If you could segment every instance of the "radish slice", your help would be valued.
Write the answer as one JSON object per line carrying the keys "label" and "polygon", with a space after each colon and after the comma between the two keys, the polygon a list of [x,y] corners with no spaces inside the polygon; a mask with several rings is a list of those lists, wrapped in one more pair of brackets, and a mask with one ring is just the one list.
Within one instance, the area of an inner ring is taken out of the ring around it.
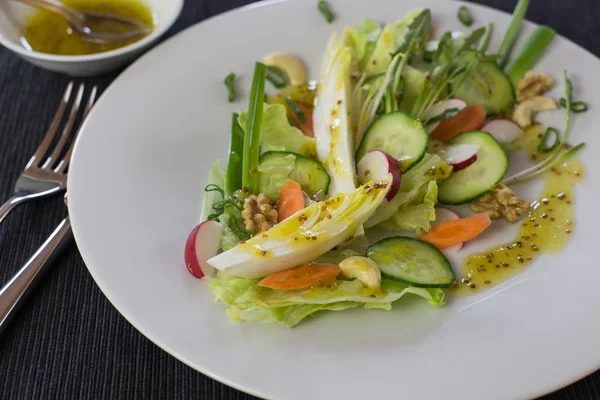
{"label": "radish slice", "polygon": [[[438,102],[433,104],[431,108],[430,108],[426,117],[426,120],[433,118],[441,114],[447,110],[455,108],[460,111],[466,107],[466,103],[462,100],[457,98],[452,98],[447,100]],[[439,121],[428,125],[426,128],[429,134],[430,133],[437,128],[440,123]]]}
{"label": "radish slice", "polygon": [[452,166],[454,172],[464,169],[473,164],[477,159],[477,153],[479,150],[479,145],[468,143],[463,144],[447,145],[439,148],[436,152],[446,163]]}
{"label": "radish slice", "polygon": [[[436,207],[435,209],[436,215],[436,219],[432,226],[434,226],[440,223],[452,220],[457,220],[461,218],[457,213],[452,210],[448,208],[442,207]],[[458,251],[462,249],[465,243],[461,243],[450,247],[443,250],[443,252],[447,252],[449,253]]]}
{"label": "radish slice", "polygon": [[193,276],[200,279],[204,277],[209,279],[214,276],[215,269],[207,263],[207,260],[216,255],[220,247],[220,241],[222,233],[222,225],[216,221],[208,220],[201,223],[194,228],[189,235],[185,245],[184,258],[186,267]]}
{"label": "radish slice", "polygon": [[392,174],[392,181],[390,189],[385,197],[389,202],[397,193],[400,186],[402,174],[401,169],[396,159],[381,150],[371,150],[363,157],[357,165],[358,179],[361,184],[374,180],[384,179],[388,174]]}
{"label": "radish slice", "polygon": [[509,143],[521,137],[524,133],[523,129],[519,125],[513,121],[508,119],[498,118],[487,122],[482,128],[481,130],[490,133],[496,140],[502,144]]}

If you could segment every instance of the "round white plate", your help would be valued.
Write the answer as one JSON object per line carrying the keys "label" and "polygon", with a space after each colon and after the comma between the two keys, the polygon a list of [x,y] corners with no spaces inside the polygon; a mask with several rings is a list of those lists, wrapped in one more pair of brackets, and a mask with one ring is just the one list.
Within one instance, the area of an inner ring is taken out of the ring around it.
{"label": "round white plate", "polygon": [[[434,309],[420,301],[400,300],[391,312],[356,310],[318,315],[291,330],[274,325],[232,322],[214,300],[207,284],[192,277],[183,266],[183,247],[187,234],[198,221],[201,200],[210,165],[217,158],[226,161],[231,112],[245,108],[254,62],[271,51],[288,51],[298,54],[309,64],[311,77],[317,78],[321,54],[331,32],[369,17],[393,22],[414,6],[431,7],[438,31],[462,28],[456,17],[458,3],[432,0],[330,0],[339,17],[333,25],[326,24],[312,0],[260,3],[201,23],[154,49],[125,71],[104,94],[89,117],[76,148],[69,178],[70,211],[77,243],[91,274],[110,301],[137,329],[169,353],[194,368],[229,385],[263,397],[282,399],[332,398],[361,399],[382,395],[415,399],[500,399],[534,397],[566,385],[600,367],[600,320],[598,316],[600,271],[596,259],[599,183],[595,172],[600,170],[599,114],[593,111],[575,117],[572,142],[586,141],[589,145],[581,154],[591,177],[577,188],[577,229],[572,241],[562,254],[546,255],[517,277],[495,289],[473,297],[451,300],[443,309]],[[554,97],[562,96],[562,69],[568,69],[575,86],[576,98],[588,101],[593,108],[600,107],[599,62],[590,53],[559,37],[536,69],[550,73],[559,81]],[[493,20],[496,29],[491,49],[497,47],[509,22],[509,15],[475,5],[469,6],[479,26]],[[223,79],[231,71],[238,73],[239,102],[228,104]],[[473,251],[512,237],[508,228],[479,240]],[[537,197],[540,185],[522,185],[518,193],[532,199]],[[562,112],[553,123],[562,125]],[[522,38],[532,30],[529,24]]]}

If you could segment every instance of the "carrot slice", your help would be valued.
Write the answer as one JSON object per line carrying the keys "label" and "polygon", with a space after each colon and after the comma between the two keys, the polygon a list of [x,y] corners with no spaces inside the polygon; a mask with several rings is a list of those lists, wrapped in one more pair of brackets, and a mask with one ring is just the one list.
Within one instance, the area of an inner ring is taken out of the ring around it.
{"label": "carrot slice", "polygon": [[418,239],[428,242],[432,244],[439,249],[443,249],[465,242],[474,238],[484,231],[491,223],[491,219],[487,213],[481,213],[469,217],[456,220],[450,220],[439,224],[432,227],[430,231],[419,235]]}
{"label": "carrot slice", "polygon": [[459,112],[456,116],[448,119],[442,120],[435,130],[431,134],[429,138],[445,142],[449,140],[460,133],[470,131],[481,129],[486,117],[486,109],[481,105],[474,105],[465,108]]}
{"label": "carrot slice", "polygon": [[305,118],[304,122],[300,121],[297,116],[293,111],[288,108],[288,114],[291,118],[294,123],[303,133],[306,137],[314,138],[313,123],[313,107],[300,103],[296,103],[298,108],[303,111]]}
{"label": "carrot slice", "polygon": [[340,269],[337,265],[329,264],[310,264],[303,265],[287,270],[274,273],[268,276],[259,282],[258,286],[281,290],[289,290],[310,288],[335,278],[340,274]]}
{"label": "carrot slice", "polygon": [[280,222],[304,208],[304,199],[301,187],[298,183],[292,180],[290,180],[283,185],[280,191],[280,195],[278,209],[278,222]]}

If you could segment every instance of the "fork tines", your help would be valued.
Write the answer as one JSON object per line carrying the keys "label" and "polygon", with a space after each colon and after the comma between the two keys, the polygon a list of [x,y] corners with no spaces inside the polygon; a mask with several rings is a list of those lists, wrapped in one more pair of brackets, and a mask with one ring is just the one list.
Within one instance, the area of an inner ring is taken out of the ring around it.
{"label": "fork tines", "polygon": [[[95,85],[91,90],[83,112],[79,115],[82,102],[84,96],[85,88],[84,83],[80,84],[72,102],[74,83],[70,82],[67,87],[62,98],[56,113],[50,125],[46,134],[35,153],[31,158],[24,170],[36,169],[58,173],[66,173],[68,168],[72,150],[82,125],[89,112],[94,104],[97,92],[97,88]],[[71,101],[70,109],[66,118],[64,118],[66,109]],[[56,140],[57,133],[62,125],[62,131],[60,135]],[[77,129],[73,129],[79,116],[79,122]],[[55,143],[50,154],[48,154],[54,141]]]}

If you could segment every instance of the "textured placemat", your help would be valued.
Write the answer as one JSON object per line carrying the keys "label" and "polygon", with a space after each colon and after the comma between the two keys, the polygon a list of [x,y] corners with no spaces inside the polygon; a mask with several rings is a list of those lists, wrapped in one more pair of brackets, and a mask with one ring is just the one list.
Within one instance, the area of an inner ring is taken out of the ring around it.
{"label": "textured placemat", "polygon": [[[218,383],[187,367],[154,345],[131,326],[111,305],[93,281],[74,245],[58,261],[39,285],[13,322],[0,338],[0,400],[27,399],[248,399],[252,397]],[[24,62],[8,51],[0,47],[0,199],[8,198],[20,170],[39,143],[54,113],[56,103],[70,78],[45,71]],[[17,209],[0,227],[0,284],[4,284],[41,244],[66,213],[61,198],[26,204]],[[528,18],[546,25],[600,56],[600,3],[596,0],[532,0]],[[247,0],[187,0],[182,15],[168,36],[204,19],[251,2]],[[546,398],[551,399],[600,399],[600,371]],[[511,12],[517,0],[477,0],[476,2]],[[112,74],[83,81],[89,84],[97,84],[103,91],[116,75]]]}

